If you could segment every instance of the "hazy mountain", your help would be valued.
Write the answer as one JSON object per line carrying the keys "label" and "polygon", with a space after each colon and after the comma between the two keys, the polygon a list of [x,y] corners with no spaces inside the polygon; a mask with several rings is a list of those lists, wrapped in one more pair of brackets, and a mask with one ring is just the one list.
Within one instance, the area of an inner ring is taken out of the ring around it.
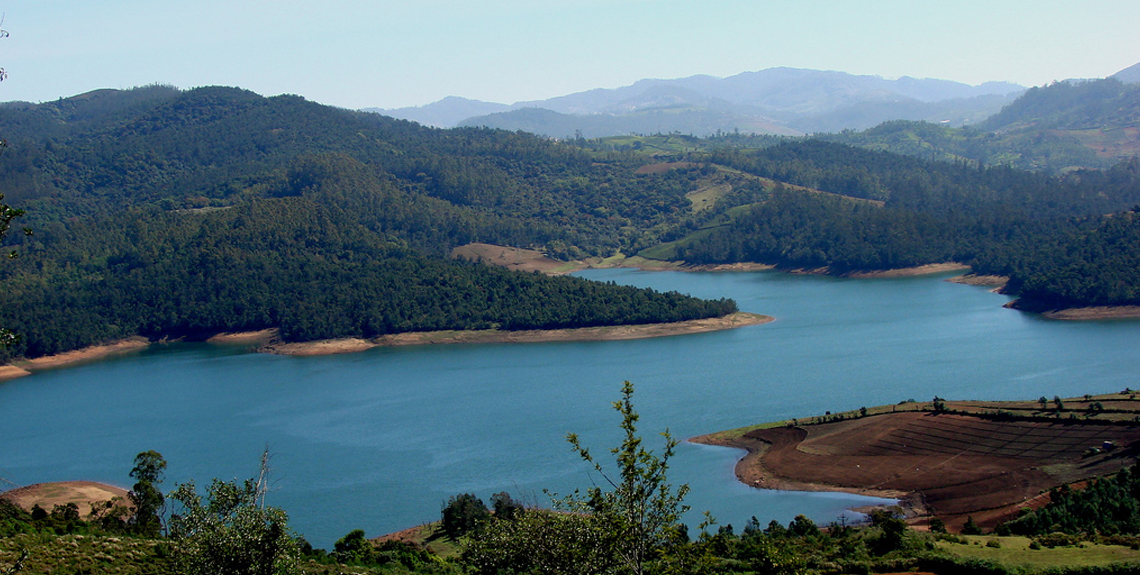
{"label": "hazy mountain", "polygon": [[1015,99],[1013,95],[987,95],[930,102],[906,98],[860,101],[830,112],[798,118],[789,122],[804,133],[834,133],[846,130],[865,130],[889,121],[898,120],[922,121],[957,127],[983,121]]}
{"label": "hazy mountain", "polygon": [[372,108],[366,108],[361,111],[378,113],[400,119],[412,120],[427,126],[440,127],[454,127],[461,121],[470,117],[490,114],[511,109],[508,105],[450,96],[436,102],[422,106],[392,109]]}
{"label": "hazy mountain", "polygon": [[1111,77],[1126,83],[1140,83],[1140,63],[1137,63],[1114,74]]}
{"label": "hazy mountain", "polygon": [[[635,133],[682,132],[700,136],[729,131],[776,134],[794,134],[867,128],[892,119],[924,120],[959,125],[979,121],[996,112],[1025,89],[1012,83],[992,82],[976,86],[946,80],[909,78],[890,80],[881,77],[791,68],[775,68],[723,78],[701,75],[672,80],[648,79],[615,89],[596,89],[538,101],[518,102],[510,106],[450,98],[418,108],[376,111],[437,126],[484,126],[526,131],[559,138],[578,133],[590,137]],[[459,118],[463,110],[481,107],[494,108]],[[523,109],[544,109],[560,115],[538,114]]]}
{"label": "hazy mountain", "polygon": [[620,115],[599,114],[587,115],[566,114],[540,108],[527,108],[467,119],[460,123],[460,127],[477,127],[484,126],[514,131],[519,130],[559,138],[585,137],[594,138],[623,134],[681,133],[706,135],[737,130],[747,133],[786,135],[802,135],[802,133],[760,116],[748,117],[711,109],[692,107],[664,107],[646,108]]}

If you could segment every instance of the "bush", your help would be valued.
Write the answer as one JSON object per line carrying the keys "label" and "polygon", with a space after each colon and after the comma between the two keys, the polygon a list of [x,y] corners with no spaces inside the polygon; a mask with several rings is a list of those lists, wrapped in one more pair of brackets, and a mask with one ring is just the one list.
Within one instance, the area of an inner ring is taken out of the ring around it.
{"label": "bush", "polygon": [[1045,546],[1050,548],[1059,547],[1065,547],[1072,546],[1079,542],[1078,538],[1059,532],[1056,532],[1036,538],[1036,541]]}

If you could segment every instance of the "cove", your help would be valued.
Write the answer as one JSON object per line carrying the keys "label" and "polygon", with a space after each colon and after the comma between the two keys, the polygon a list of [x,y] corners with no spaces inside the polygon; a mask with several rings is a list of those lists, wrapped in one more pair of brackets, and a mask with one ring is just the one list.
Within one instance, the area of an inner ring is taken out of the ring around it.
{"label": "cove", "polygon": [[[316,546],[325,547],[355,527],[374,536],[436,519],[446,497],[469,491],[486,500],[499,490],[532,504],[548,504],[544,489],[562,494],[603,481],[574,456],[563,437],[573,431],[599,456],[619,441],[618,416],[610,407],[624,379],[634,382],[642,435],[648,439],[667,428],[680,438],[766,421],[931,397],[1008,399],[1082,395],[1136,387],[1135,370],[1140,342],[1140,321],[1057,322],[1000,307],[1009,299],[980,288],[947,283],[941,277],[859,280],[765,272],[735,273],[646,272],[620,269],[581,271],[583,277],[717,298],[734,297],[742,310],[775,316],[776,322],[726,331],[655,339],[608,342],[459,345],[379,349],[341,356],[291,357],[249,353],[245,348],[202,344],[154,346],[136,354],[0,383],[0,477],[19,484],[87,478],[128,487],[133,455],[149,448],[163,453],[169,464],[164,490],[192,478],[202,487],[214,476],[224,479],[252,477],[262,448],[270,446],[274,484],[268,501],[289,511],[292,526]],[[670,474],[674,484],[690,483],[694,518],[704,510],[739,529],[751,516],[785,523],[801,512],[824,524],[868,499],[842,494],[761,491],[737,483],[732,470],[740,451],[682,443]]]}

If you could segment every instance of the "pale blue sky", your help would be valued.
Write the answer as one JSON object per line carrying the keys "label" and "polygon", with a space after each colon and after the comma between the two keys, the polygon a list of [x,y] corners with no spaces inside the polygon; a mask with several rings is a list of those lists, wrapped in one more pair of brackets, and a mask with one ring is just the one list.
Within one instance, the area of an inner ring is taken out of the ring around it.
{"label": "pale blue sky", "polygon": [[0,0],[10,38],[0,41],[0,63],[10,75],[0,86],[0,100],[46,101],[99,88],[125,88],[157,82],[187,88],[205,85],[235,85],[266,95],[293,93],[323,103],[350,108],[422,105],[450,95],[507,103],[546,98],[598,87],[613,88],[644,78],[675,78],[698,74],[725,76],[782,65],[862,74],[942,78],[974,84],[997,79],[1033,86],[1071,77],[1103,77],[1140,61],[1140,0],[990,0],[986,1],[880,0],[494,0],[362,0],[307,2],[292,0]]}

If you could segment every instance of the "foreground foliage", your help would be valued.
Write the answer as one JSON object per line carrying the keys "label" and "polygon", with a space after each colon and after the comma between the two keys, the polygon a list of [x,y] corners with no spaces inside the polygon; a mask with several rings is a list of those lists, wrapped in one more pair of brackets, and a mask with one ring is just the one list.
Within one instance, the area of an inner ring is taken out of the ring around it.
{"label": "foreground foliage", "polygon": [[219,481],[215,478],[207,489],[205,499],[198,495],[193,481],[180,485],[170,497],[183,507],[170,518],[171,538],[177,543],[178,553],[177,561],[183,572],[195,575],[204,575],[216,573],[283,575],[295,572],[299,555],[298,543],[287,527],[287,516],[283,510],[264,505],[265,484],[246,479],[243,483]]}

